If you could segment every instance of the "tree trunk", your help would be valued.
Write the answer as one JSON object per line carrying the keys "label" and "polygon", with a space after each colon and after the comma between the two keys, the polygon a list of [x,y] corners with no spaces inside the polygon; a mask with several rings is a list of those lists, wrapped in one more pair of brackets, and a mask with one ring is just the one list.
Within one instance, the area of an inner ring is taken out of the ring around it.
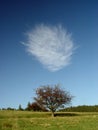
{"label": "tree trunk", "polygon": [[52,110],[52,117],[54,117],[54,112]]}

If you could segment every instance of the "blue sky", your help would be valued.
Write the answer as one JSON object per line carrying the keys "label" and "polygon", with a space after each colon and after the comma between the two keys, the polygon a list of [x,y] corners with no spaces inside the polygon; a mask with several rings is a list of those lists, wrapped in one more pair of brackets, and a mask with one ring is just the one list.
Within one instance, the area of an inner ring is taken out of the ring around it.
{"label": "blue sky", "polygon": [[[98,57],[98,1],[96,0],[34,0],[1,0],[0,3],[0,108],[7,107],[11,107],[18,108],[19,104],[20,104],[25,108],[28,102],[32,102],[35,93],[35,89],[41,85],[54,84],[60,83],[63,88],[68,91],[76,97],[72,100],[72,105],[93,105],[98,104]],[[49,37],[50,42],[45,42]],[[63,44],[63,47],[59,46]],[[68,49],[65,49],[67,45]]]}

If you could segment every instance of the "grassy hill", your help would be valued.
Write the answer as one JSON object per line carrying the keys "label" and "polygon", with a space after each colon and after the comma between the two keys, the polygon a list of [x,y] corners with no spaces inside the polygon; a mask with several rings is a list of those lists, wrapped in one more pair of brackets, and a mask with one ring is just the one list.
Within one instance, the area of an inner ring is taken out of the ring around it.
{"label": "grassy hill", "polygon": [[58,112],[56,113],[54,118],[51,117],[51,113],[49,112],[37,112],[19,111],[2,111],[1,109],[0,114],[0,130],[98,130],[98,113],[96,112],[82,112],[84,113],[76,112]]}

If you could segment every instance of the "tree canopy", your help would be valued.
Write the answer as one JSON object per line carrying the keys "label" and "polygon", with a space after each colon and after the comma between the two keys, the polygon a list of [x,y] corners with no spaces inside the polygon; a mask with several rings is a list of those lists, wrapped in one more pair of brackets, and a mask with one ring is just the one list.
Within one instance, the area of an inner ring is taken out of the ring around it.
{"label": "tree canopy", "polygon": [[62,106],[70,103],[72,99],[72,96],[69,94],[70,93],[60,88],[60,86],[58,84],[53,86],[50,85],[42,86],[38,88],[37,87],[36,93],[36,97],[34,97],[34,99],[39,106],[43,109],[46,109],[51,111],[52,112],[52,116],[54,116],[54,112],[58,109],[62,107]]}

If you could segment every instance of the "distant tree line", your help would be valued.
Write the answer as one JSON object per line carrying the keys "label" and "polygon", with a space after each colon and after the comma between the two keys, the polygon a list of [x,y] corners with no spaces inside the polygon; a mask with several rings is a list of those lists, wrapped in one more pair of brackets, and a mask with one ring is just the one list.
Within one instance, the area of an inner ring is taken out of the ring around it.
{"label": "distant tree line", "polygon": [[14,108],[9,107],[7,108],[1,108],[0,110],[18,110]]}
{"label": "distant tree line", "polygon": [[[79,106],[72,106],[58,111],[65,112],[98,112],[98,105],[90,106],[86,105],[83,105]],[[48,110],[40,108],[35,102],[32,103],[28,102],[27,107],[23,109],[20,104],[18,109],[17,109],[9,107],[7,108],[1,108],[0,110],[13,110],[26,111],[38,111],[43,112],[48,111]]]}
{"label": "distant tree line", "polygon": [[91,106],[87,105],[81,105],[83,106],[78,106],[72,107],[72,106],[62,110],[64,112],[98,112],[98,105]]}

